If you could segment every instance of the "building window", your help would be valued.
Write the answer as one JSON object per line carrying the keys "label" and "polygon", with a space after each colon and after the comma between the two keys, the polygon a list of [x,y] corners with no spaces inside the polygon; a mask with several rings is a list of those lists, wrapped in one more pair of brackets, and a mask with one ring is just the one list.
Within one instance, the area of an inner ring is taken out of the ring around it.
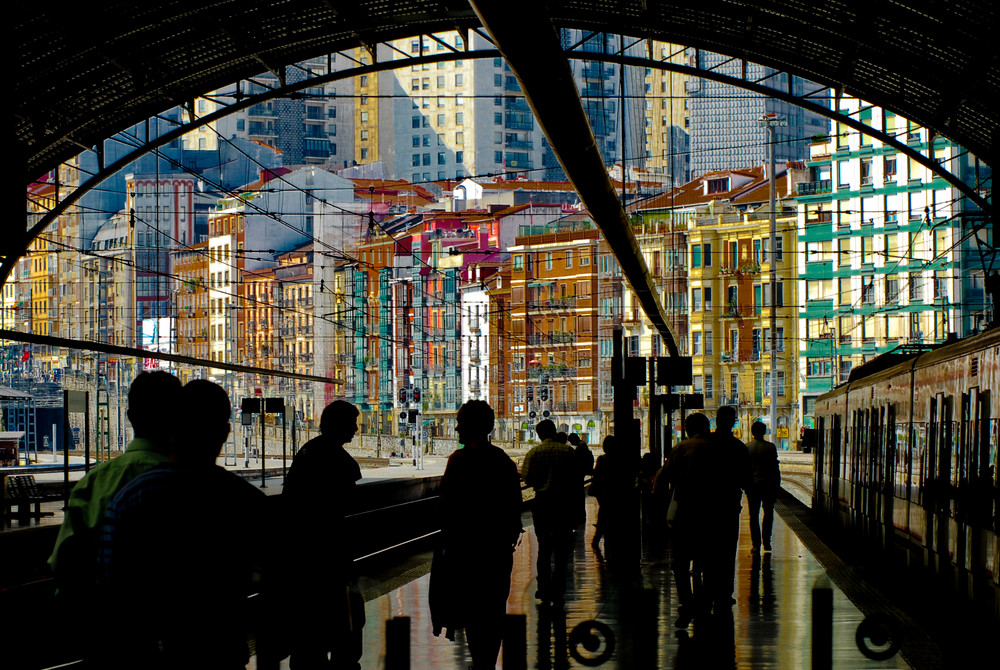
{"label": "building window", "polygon": [[692,245],[691,250],[691,268],[698,268],[702,267],[702,260],[701,252],[702,254],[702,249],[701,245]]}
{"label": "building window", "polygon": [[456,151],[455,154],[455,159],[457,163],[461,163],[464,162],[464,152],[462,151]]}
{"label": "building window", "polygon": [[692,288],[692,311],[701,311],[702,307],[702,289],[698,288]]}
{"label": "building window", "polygon": [[456,73],[455,76],[455,86],[462,86],[464,82],[464,78],[463,73]]}

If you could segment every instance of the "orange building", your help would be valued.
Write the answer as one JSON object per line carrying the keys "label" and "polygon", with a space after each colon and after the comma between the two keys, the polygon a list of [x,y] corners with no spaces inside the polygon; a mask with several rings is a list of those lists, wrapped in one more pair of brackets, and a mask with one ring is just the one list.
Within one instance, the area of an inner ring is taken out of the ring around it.
{"label": "orange building", "polygon": [[599,312],[602,296],[598,294],[599,279],[598,264],[601,235],[586,215],[573,215],[557,222],[540,226],[525,226],[511,248],[510,306],[512,359],[510,384],[512,388],[511,413],[515,423],[520,423],[520,439],[532,439],[534,425],[546,417],[555,421],[560,430],[585,434],[590,443],[598,441],[601,428],[598,400]]}

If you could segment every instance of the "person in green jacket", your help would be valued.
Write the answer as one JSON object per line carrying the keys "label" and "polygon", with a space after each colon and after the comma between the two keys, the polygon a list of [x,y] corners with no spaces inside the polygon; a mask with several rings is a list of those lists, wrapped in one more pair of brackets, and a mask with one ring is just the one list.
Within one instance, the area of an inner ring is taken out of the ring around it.
{"label": "person in green jacket", "polygon": [[75,608],[94,604],[97,582],[97,550],[100,527],[107,506],[116,492],[140,474],[157,465],[168,462],[175,429],[180,419],[177,413],[182,385],[176,376],[162,371],[140,373],[129,388],[127,416],[134,430],[134,438],[122,455],[99,465],[84,476],[71,491],[65,516],[48,563],[56,580],[59,599],[64,606]]}

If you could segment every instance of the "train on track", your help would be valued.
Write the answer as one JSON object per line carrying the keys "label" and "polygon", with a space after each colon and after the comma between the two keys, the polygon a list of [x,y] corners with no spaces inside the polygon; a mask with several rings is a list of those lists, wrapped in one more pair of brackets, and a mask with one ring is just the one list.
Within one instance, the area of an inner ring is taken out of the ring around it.
{"label": "train on track", "polygon": [[997,462],[1000,439],[1000,327],[974,336],[923,349],[905,348],[883,355],[853,370],[848,382],[817,398],[813,510],[847,531],[884,548],[893,559],[928,568],[953,584],[957,590],[972,600],[982,602],[1000,617],[1000,469]]}

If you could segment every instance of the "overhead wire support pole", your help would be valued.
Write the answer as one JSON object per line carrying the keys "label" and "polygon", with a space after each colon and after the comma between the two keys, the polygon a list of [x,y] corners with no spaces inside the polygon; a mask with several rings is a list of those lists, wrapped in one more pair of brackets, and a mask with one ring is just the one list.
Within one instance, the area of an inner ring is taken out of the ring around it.
{"label": "overhead wire support pole", "polygon": [[679,356],[678,349],[639,246],[606,168],[555,27],[542,13],[539,4],[521,0],[501,3],[495,0],[472,0],[471,4],[502,55],[515,74],[528,102],[563,169],[621,265],[623,272],[645,313],[661,336],[671,356]]}
{"label": "overhead wire support pole", "polygon": [[768,260],[770,268],[770,377],[770,426],[772,439],[777,440],[777,412],[778,390],[777,359],[777,267],[776,199],[775,159],[776,127],[787,126],[787,119],[774,113],[764,114],[757,123],[766,129],[768,136],[769,226],[769,247]]}

